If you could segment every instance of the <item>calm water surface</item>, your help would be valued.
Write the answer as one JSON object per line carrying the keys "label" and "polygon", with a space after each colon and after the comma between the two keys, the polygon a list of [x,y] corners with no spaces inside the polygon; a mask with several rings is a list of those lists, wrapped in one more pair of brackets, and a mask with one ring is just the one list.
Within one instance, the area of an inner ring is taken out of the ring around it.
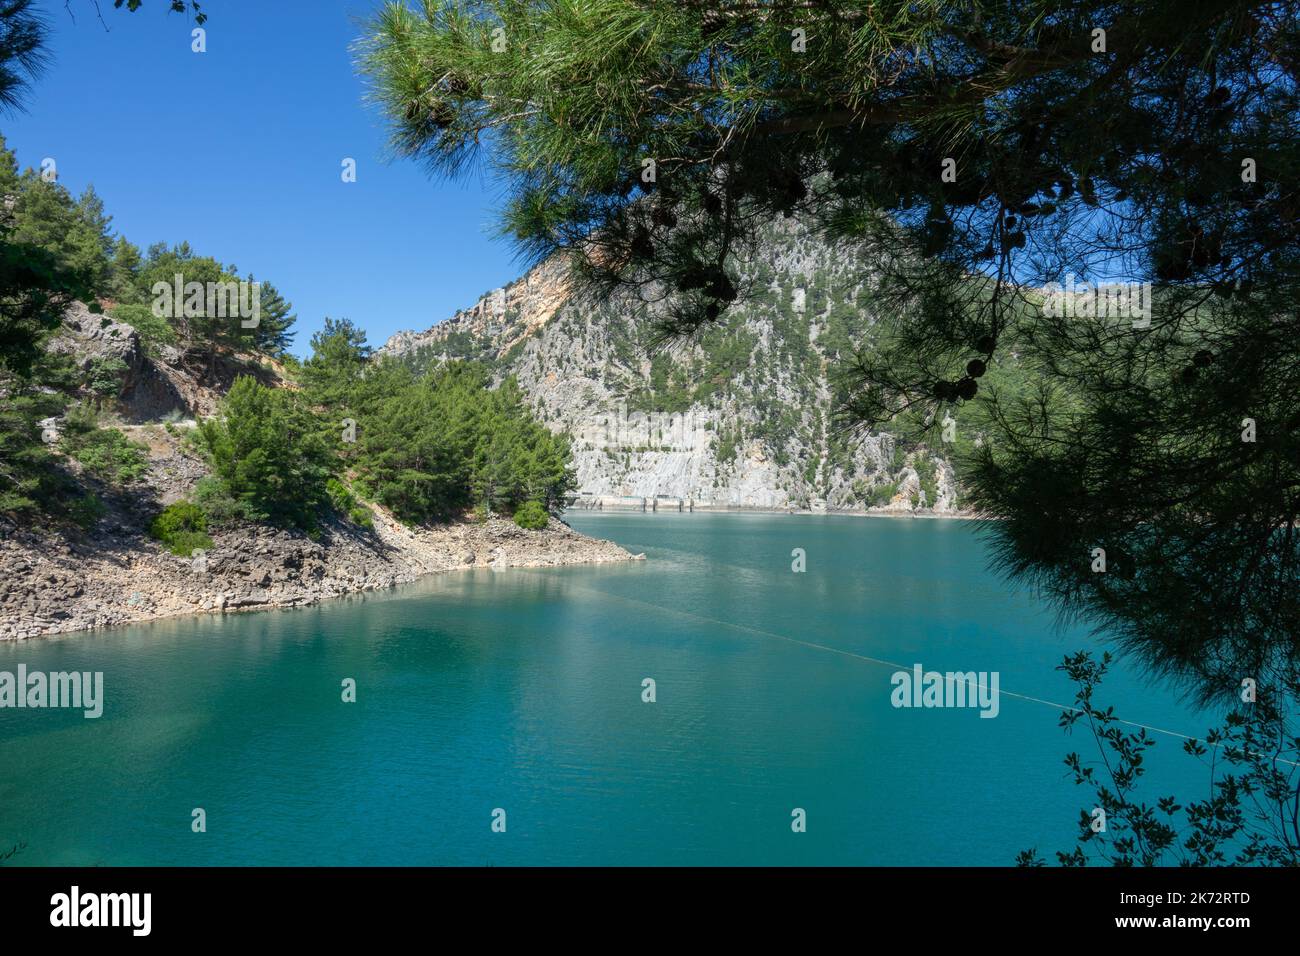
{"label": "calm water surface", "polygon": [[[68,711],[0,709],[0,845],[29,844],[15,864],[198,864],[1010,864],[1022,848],[1068,849],[1089,796],[1072,784],[1061,761],[1070,748],[1094,756],[1092,738],[1059,731],[1056,708],[1014,694],[1068,703],[1072,689],[1054,667],[1066,652],[1093,645],[1083,631],[1057,631],[1051,611],[987,571],[987,550],[970,522],[798,516],[578,514],[575,528],[647,553],[648,561],[617,565],[439,575],[394,591],[288,611],[183,619],[0,647],[0,669],[104,671],[106,706],[98,721]],[[975,710],[895,709],[890,702],[892,667],[879,661],[944,670],[1000,672],[1001,706],[997,719],[981,719]],[[1210,721],[1121,668],[1102,689],[1124,716],[1170,730],[1202,734]],[[1203,792],[1206,778],[1172,738],[1161,738],[1147,764],[1161,791]],[[342,679],[357,680],[358,702],[341,702]],[[190,831],[194,807],[207,811],[207,833]],[[792,808],[807,812],[807,833],[791,832]],[[793,548],[807,552],[807,573],[791,573]],[[507,832],[491,832],[493,809],[506,810]],[[646,677],[656,680],[657,702],[641,702]]]}

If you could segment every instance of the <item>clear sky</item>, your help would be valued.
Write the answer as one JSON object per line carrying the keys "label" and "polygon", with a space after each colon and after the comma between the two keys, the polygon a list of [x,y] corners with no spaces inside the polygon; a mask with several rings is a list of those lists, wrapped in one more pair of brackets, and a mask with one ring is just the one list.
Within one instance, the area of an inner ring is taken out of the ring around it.
{"label": "clear sky", "polygon": [[[167,0],[146,0],[136,13],[113,9],[111,0],[101,0],[102,24],[91,0],[68,0],[75,22],[61,0],[43,0],[52,31],[50,69],[34,83],[25,113],[0,115],[0,128],[22,167],[39,167],[44,157],[55,158],[61,182],[77,195],[92,182],[114,218],[113,228],[143,248],[156,241],[189,241],[196,250],[273,282],[299,314],[294,352],[305,355],[310,336],[326,315],[350,318],[366,329],[373,345],[402,329],[424,329],[520,274],[510,244],[493,236],[497,190],[477,177],[452,184],[432,181],[418,164],[389,155],[383,119],[365,96],[349,47],[378,0],[205,0],[207,53],[191,52],[192,18],[166,11]],[[340,181],[345,156],[357,161],[357,183]]]}

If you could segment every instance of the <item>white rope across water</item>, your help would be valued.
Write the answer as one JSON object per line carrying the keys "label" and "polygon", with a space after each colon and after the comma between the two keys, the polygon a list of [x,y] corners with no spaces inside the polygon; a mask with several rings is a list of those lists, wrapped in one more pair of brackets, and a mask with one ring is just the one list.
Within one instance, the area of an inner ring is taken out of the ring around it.
{"label": "white rope across water", "polygon": [[[751,633],[842,656],[906,671],[910,666],[789,636],[748,625],[720,620],[677,608],[666,607],[638,599],[567,582],[565,586],[652,609],[693,619],[701,622]],[[1187,741],[1199,741],[1216,750],[1219,745],[1206,742],[1201,738],[1138,722],[1114,717],[1114,722]],[[1039,704],[1074,713],[1085,713],[1080,708],[1028,695],[1000,689],[999,695]],[[1245,751],[1253,756],[1263,757],[1275,763],[1298,767],[1300,763],[1260,752]],[[986,685],[963,677],[963,682],[974,685],[981,690],[989,691]]]}

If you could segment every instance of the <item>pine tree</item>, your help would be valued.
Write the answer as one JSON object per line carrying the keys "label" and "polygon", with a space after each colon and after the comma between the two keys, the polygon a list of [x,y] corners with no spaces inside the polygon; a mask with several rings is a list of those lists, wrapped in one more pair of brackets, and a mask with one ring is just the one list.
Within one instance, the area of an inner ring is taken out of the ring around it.
{"label": "pine tree", "polygon": [[364,370],[371,351],[367,345],[365,332],[348,319],[336,320],[327,316],[322,329],[313,334],[311,341],[312,355],[303,365],[301,378],[308,400],[313,404],[344,412],[348,410],[349,402]]}
{"label": "pine tree", "polygon": [[219,415],[200,423],[199,434],[214,471],[229,495],[243,503],[251,514],[308,528],[314,525],[317,513],[326,498],[326,483],[335,468],[333,453],[319,423],[292,392],[268,387],[247,376],[238,377],[223,401]]}
{"label": "pine tree", "polygon": [[108,287],[108,295],[120,304],[141,304],[146,298],[139,286],[139,275],[145,262],[139,248],[124,237],[120,235],[114,240]]}
{"label": "pine tree", "polygon": [[[294,335],[291,329],[298,319],[290,304],[272,283],[264,281],[258,283],[259,307],[258,325],[253,330],[247,330],[246,338],[258,352],[275,357],[285,355],[292,343]],[[256,282],[251,273],[247,281]]]}
{"label": "pine tree", "polygon": [[[884,329],[849,348],[839,374],[839,428],[851,435],[887,424],[919,442],[930,438],[946,414],[980,421],[988,439],[958,462],[967,501],[989,518],[1002,567],[1206,694],[1229,694],[1241,677],[1300,668],[1300,432],[1294,397],[1300,360],[1300,135],[1300,14],[1294,4],[1153,2],[885,3],[850,0],[724,5],[666,0],[453,0],[433,5],[385,4],[368,27],[362,60],[388,116],[395,150],[446,176],[488,166],[505,187],[502,229],[533,259],[564,253],[580,291],[613,296],[665,336],[692,334],[717,322],[747,290],[735,265],[772,223],[796,215],[875,262],[868,280]],[[1073,274],[1150,284],[1142,317],[1051,314],[1043,289]],[[1013,363],[1026,374],[1028,391],[1004,396],[983,377],[989,367]],[[1095,546],[1116,559],[1104,575],[1089,569]]]}

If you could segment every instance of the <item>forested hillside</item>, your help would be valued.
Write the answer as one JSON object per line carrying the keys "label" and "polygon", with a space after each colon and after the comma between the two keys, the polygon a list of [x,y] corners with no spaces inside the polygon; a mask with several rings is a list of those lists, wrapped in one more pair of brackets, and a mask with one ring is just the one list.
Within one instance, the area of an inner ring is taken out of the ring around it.
{"label": "forested hillside", "polygon": [[[114,499],[147,504],[160,514],[149,527],[178,554],[203,545],[209,530],[245,521],[315,532],[324,520],[370,526],[372,502],[412,525],[503,513],[529,528],[544,527],[573,484],[567,442],[535,422],[511,382],[494,388],[483,370],[461,362],[416,374],[406,365],[371,361],[364,332],[347,320],[327,320],[305,365],[288,352],[297,315],[273,284],[181,243],[140,248],[112,230],[111,219],[93,188],[76,198],[52,176],[20,167],[0,139],[0,218],[5,270],[0,317],[0,516],[31,522],[40,514],[89,531],[107,514]],[[162,425],[208,472],[182,501],[149,487],[150,446],[141,428]]]}

